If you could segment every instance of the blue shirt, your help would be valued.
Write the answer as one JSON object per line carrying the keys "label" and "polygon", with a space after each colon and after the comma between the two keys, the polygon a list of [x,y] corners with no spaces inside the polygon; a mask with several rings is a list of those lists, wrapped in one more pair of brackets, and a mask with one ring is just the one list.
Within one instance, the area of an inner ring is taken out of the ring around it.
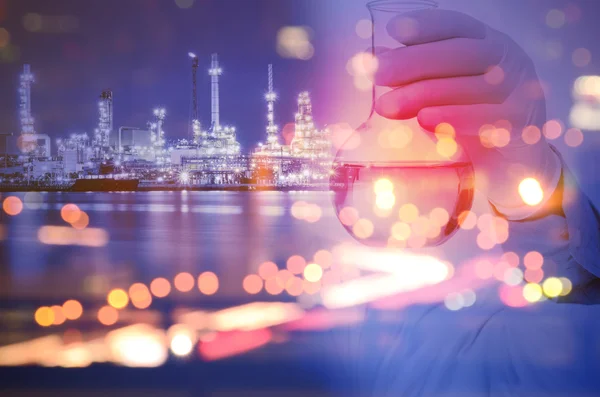
{"label": "blue shirt", "polygon": [[600,395],[600,304],[600,249],[600,218],[597,210],[579,188],[573,175],[563,163],[560,181],[553,197],[563,204],[557,208],[545,208],[530,218],[522,221],[510,221],[510,237],[503,247],[522,256],[533,249],[543,254],[545,276],[569,277],[573,284],[573,290],[568,296],[537,303],[523,308],[508,307],[498,299],[497,285],[477,291],[477,301],[473,306],[452,312],[441,303],[412,306],[398,312],[384,313],[371,309],[366,311],[366,321],[360,327],[336,330],[329,344],[341,355],[342,363],[331,370],[331,376],[346,390],[343,395],[406,396],[587,396]]}

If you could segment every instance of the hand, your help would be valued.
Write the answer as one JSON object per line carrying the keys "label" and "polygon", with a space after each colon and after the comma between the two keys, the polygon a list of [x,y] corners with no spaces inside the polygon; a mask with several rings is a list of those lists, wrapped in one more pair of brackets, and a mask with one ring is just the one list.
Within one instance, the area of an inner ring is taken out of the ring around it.
{"label": "hand", "polygon": [[[445,10],[424,10],[401,15],[391,20],[386,28],[390,36],[406,46],[378,53],[379,67],[375,77],[376,84],[395,88],[379,98],[376,104],[376,111],[386,118],[403,120],[416,117],[423,128],[431,132],[453,130],[444,123],[452,125],[458,143],[464,148],[474,164],[477,186],[500,211],[522,218],[532,214],[532,208],[525,205],[519,193],[519,184],[524,178],[533,177],[541,184],[545,196],[549,196],[556,186],[560,173],[560,161],[540,132],[546,121],[544,96],[532,61],[520,47],[507,36],[464,14]],[[417,29],[408,37],[402,26],[408,17],[416,23]]]}

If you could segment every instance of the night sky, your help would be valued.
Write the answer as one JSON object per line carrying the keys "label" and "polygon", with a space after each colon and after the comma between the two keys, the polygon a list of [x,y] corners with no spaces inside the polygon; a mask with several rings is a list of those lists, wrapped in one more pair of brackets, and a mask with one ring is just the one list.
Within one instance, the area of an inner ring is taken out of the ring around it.
{"label": "night sky", "polygon": [[[191,8],[178,7],[190,0],[0,0],[0,30],[5,29],[11,38],[7,45],[0,40],[0,132],[19,132],[17,84],[23,63],[30,63],[38,81],[33,87],[33,109],[37,130],[54,138],[76,132],[92,132],[97,122],[97,98],[103,88],[114,90],[115,126],[145,126],[155,106],[164,106],[168,112],[165,128],[168,138],[185,137],[188,132],[191,102],[191,64],[187,54],[192,50],[200,56],[199,83],[200,118],[204,128],[210,124],[210,81],[207,72],[211,53],[218,52],[224,72],[221,82],[221,121],[237,126],[239,142],[246,153],[265,137],[266,111],[267,63],[274,63],[276,92],[280,95],[276,107],[276,122],[280,127],[293,122],[298,92],[310,90],[317,127],[342,122],[358,127],[366,118],[370,107],[370,93],[356,89],[346,68],[349,58],[370,46],[370,40],[359,37],[355,29],[357,21],[368,17],[365,0],[195,0]],[[438,0],[441,7],[466,13],[511,36],[531,57],[545,87],[548,118],[559,119],[568,127],[573,82],[581,75],[600,75],[600,0]],[[600,172],[596,172],[600,133],[584,130],[584,143],[576,148],[568,148],[561,139],[554,142],[592,197],[600,201]],[[312,31],[313,56],[309,61],[281,58],[276,49],[277,33],[281,27],[307,25]],[[546,24],[547,13],[554,8],[568,11],[571,19],[557,30]],[[574,66],[571,53],[578,48],[587,48],[592,60],[585,66]],[[38,14],[50,22],[37,32],[26,29],[28,14]],[[65,17],[62,30],[56,22]]]}
{"label": "night sky", "polygon": [[[315,1],[301,2],[290,0],[196,0],[190,8],[181,8],[177,3],[184,4],[190,0],[9,0],[0,0],[0,27],[9,32],[10,40],[0,51],[0,132],[19,132],[17,84],[23,63],[30,63],[37,80],[32,89],[33,114],[36,119],[36,130],[54,138],[76,132],[92,133],[97,121],[97,99],[102,89],[113,89],[115,130],[122,125],[143,127],[150,118],[152,109],[159,105],[167,108],[168,116],[165,128],[168,138],[187,137],[191,106],[191,62],[187,55],[192,50],[200,57],[198,80],[200,118],[204,128],[210,124],[210,80],[207,74],[211,53],[218,52],[224,72],[221,82],[221,121],[237,127],[239,140],[246,151],[265,137],[266,106],[263,99],[267,84],[267,63],[274,63],[275,85],[280,98],[276,105],[276,121],[281,126],[293,121],[297,94],[304,89],[313,92],[316,120],[319,127],[327,123],[318,108],[319,92],[325,91],[314,78],[319,52],[309,61],[282,58],[276,51],[277,32],[283,26],[308,24],[308,6]],[[40,14],[43,19],[41,31],[35,31],[35,21],[30,14]],[[313,44],[318,47],[318,37],[313,37]]]}

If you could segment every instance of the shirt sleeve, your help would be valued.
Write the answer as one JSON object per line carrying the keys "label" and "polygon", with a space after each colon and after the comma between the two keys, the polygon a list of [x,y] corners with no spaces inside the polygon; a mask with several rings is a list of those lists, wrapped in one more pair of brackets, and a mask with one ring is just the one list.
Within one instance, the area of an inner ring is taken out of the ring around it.
{"label": "shirt sleeve", "polygon": [[545,208],[540,208],[528,218],[519,220],[509,220],[509,238],[503,245],[504,250],[516,252],[523,259],[528,252],[535,251],[541,253],[544,259],[543,269],[543,278],[552,277],[567,277],[573,285],[570,295],[558,300],[562,301],[589,304],[600,303],[600,214],[579,186],[575,178],[559,154],[561,166],[560,178],[552,195],[556,200],[547,200]]}
{"label": "shirt sleeve", "polygon": [[530,175],[539,182],[543,193],[541,201],[535,205],[527,205],[523,202],[521,206],[511,207],[502,206],[498,203],[491,203],[492,206],[507,219],[517,221],[529,219],[548,207],[548,203],[556,190],[562,175],[563,161],[558,151],[550,144],[550,150],[548,150],[544,157],[543,163],[538,171]]}
{"label": "shirt sleeve", "polygon": [[569,248],[570,252],[576,261],[588,271],[598,277],[600,277],[600,215],[597,209],[579,187],[574,177],[565,165],[564,170],[563,212],[564,211],[569,239]]}

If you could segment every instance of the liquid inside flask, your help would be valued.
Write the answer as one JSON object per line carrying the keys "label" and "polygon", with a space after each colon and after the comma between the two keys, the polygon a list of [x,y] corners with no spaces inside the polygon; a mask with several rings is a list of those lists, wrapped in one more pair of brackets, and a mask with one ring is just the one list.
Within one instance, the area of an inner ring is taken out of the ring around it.
{"label": "liquid inside flask", "polygon": [[[362,243],[371,246],[385,247],[418,248],[438,245],[446,241],[458,230],[461,214],[471,208],[474,192],[474,174],[472,165],[468,157],[454,139],[456,133],[450,125],[440,125],[435,134],[422,129],[416,120],[393,120],[382,117],[375,110],[376,100],[386,92],[392,89],[373,85],[371,110],[368,118],[347,140],[340,148],[333,163],[330,181],[334,204],[338,218],[350,234]],[[416,27],[410,16],[410,12],[436,7],[436,2],[428,0],[412,1],[378,0],[368,3],[372,26],[372,62],[377,65],[377,55],[381,48],[392,49],[403,47],[400,43],[388,35],[388,25],[393,24],[396,29],[424,29],[428,27]]]}

